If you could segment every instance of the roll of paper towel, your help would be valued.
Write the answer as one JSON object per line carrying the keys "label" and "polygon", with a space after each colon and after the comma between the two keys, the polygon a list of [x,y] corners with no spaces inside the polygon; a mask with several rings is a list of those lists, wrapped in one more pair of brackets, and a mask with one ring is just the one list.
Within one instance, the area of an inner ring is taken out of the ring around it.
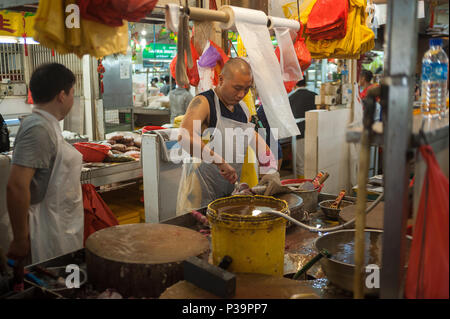
{"label": "roll of paper towel", "polygon": [[265,13],[261,11],[231,6],[223,6],[219,9],[227,13],[230,18],[228,22],[220,24],[223,29],[230,29],[235,25],[237,30],[243,41],[249,60],[257,90],[270,126],[275,136],[275,129],[278,129],[278,138],[284,138],[301,134],[295,122],[283,82],[283,78],[281,68],[276,57],[268,28],[268,18]]}

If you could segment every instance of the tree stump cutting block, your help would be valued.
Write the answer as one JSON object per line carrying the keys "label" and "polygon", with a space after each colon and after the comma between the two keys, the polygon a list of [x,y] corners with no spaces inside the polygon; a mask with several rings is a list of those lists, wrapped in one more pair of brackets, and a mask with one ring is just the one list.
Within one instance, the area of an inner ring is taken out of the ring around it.
{"label": "tree stump cutting block", "polygon": [[131,224],[111,227],[93,233],[86,241],[86,262],[89,282],[93,284],[96,290],[102,291],[108,288],[112,288],[118,291],[123,297],[140,297],[157,298],[166,288],[183,279],[183,273],[182,262],[189,257],[196,256],[204,258],[209,251],[209,242],[203,235],[187,228],[163,224]]}

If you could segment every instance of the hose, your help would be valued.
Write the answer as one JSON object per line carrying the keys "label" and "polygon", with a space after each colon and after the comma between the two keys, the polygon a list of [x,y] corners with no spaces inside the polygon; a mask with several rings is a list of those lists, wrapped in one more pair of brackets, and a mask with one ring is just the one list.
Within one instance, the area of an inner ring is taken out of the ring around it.
{"label": "hose", "polygon": [[[264,213],[270,213],[284,218],[296,225],[306,229],[309,231],[314,232],[331,232],[346,228],[347,227],[354,223],[356,219],[356,217],[345,223],[341,225],[328,228],[320,228],[307,225],[285,214],[278,211],[264,211]],[[366,215],[367,214],[373,210],[381,201],[384,197],[384,192],[377,197],[377,198],[365,211]]]}

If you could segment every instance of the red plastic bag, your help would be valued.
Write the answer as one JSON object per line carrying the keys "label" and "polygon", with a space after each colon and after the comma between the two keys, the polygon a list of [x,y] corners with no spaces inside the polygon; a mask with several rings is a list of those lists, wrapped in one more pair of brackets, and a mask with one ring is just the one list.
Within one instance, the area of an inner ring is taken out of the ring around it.
{"label": "red plastic bag", "polygon": [[210,41],[210,43],[219,53],[221,57],[222,58],[218,60],[216,65],[214,69],[214,74],[213,85],[216,86],[219,84],[219,76],[224,65],[229,59],[229,58],[222,49],[218,46],[212,41]]}
{"label": "red plastic bag", "polygon": [[314,5],[308,18],[306,29],[306,34],[313,40],[328,40],[344,38],[346,34],[349,5],[348,0],[318,0]]}
{"label": "red plastic bag", "polygon": [[422,190],[416,222],[414,227],[413,238],[409,258],[406,282],[405,287],[405,297],[412,299],[449,299],[449,179],[442,173],[431,146],[420,146],[420,151],[427,164],[427,171]]}
{"label": "red plastic bag", "polygon": [[[198,86],[200,80],[198,71],[197,60],[200,58],[194,46],[192,38],[190,43],[191,47],[191,52],[194,64],[193,68],[189,69],[187,66],[187,57],[185,57],[187,72],[188,77],[190,82],[190,85],[194,86]],[[213,83],[216,87],[219,82],[218,77],[224,65],[229,59],[229,58],[222,49],[218,46],[212,41],[210,41],[211,46],[213,46],[219,53],[221,57],[217,62],[216,66],[214,68],[214,78]],[[170,64],[170,68],[172,76],[176,79],[176,67],[177,56],[176,55]]]}
{"label": "red plastic bag", "polygon": [[303,73],[311,64],[311,55],[307,47],[305,42],[305,38],[302,37],[303,31],[303,26],[300,22],[300,30],[297,35],[297,38],[294,44],[294,48],[302,71]]}
{"label": "red plastic bag", "polygon": [[34,104],[32,97],[31,91],[29,88],[28,91],[27,104]]}
{"label": "red plastic bag", "polygon": [[[185,63],[187,71],[187,77],[188,75],[190,85],[195,86],[197,86],[200,80],[198,70],[197,61],[199,58],[199,56],[194,46],[192,38],[191,39],[190,44],[193,63],[193,67],[192,68],[188,68],[187,63],[187,57],[185,54]],[[170,65],[170,69],[172,77],[176,80],[176,66],[177,56],[175,56],[171,62]]]}
{"label": "red plastic bag", "polygon": [[82,184],[83,201],[84,211],[84,238],[83,245],[88,237],[93,233],[99,230],[112,226],[119,225],[117,219],[113,213],[97,192],[92,184]]}
{"label": "red plastic bag", "polygon": [[123,25],[123,20],[138,22],[153,10],[158,0],[77,0],[77,3],[80,9],[80,14],[82,18],[111,26],[117,27]]}

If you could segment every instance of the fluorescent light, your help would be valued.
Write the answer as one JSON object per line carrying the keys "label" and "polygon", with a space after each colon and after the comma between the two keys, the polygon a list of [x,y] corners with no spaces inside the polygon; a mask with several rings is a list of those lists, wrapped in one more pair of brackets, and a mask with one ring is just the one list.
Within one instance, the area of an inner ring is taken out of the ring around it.
{"label": "fluorescent light", "polygon": [[145,36],[147,34],[146,30],[142,30],[141,33],[141,34]]}
{"label": "fluorescent light", "polygon": [[[0,36],[0,43],[4,43],[19,44],[24,44],[24,40],[21,36],[20,38],[18,37]],[[39,44],[39,42],[36,42],[33,38],[29,37],[26,38],[26,43],[29,44]]]}

